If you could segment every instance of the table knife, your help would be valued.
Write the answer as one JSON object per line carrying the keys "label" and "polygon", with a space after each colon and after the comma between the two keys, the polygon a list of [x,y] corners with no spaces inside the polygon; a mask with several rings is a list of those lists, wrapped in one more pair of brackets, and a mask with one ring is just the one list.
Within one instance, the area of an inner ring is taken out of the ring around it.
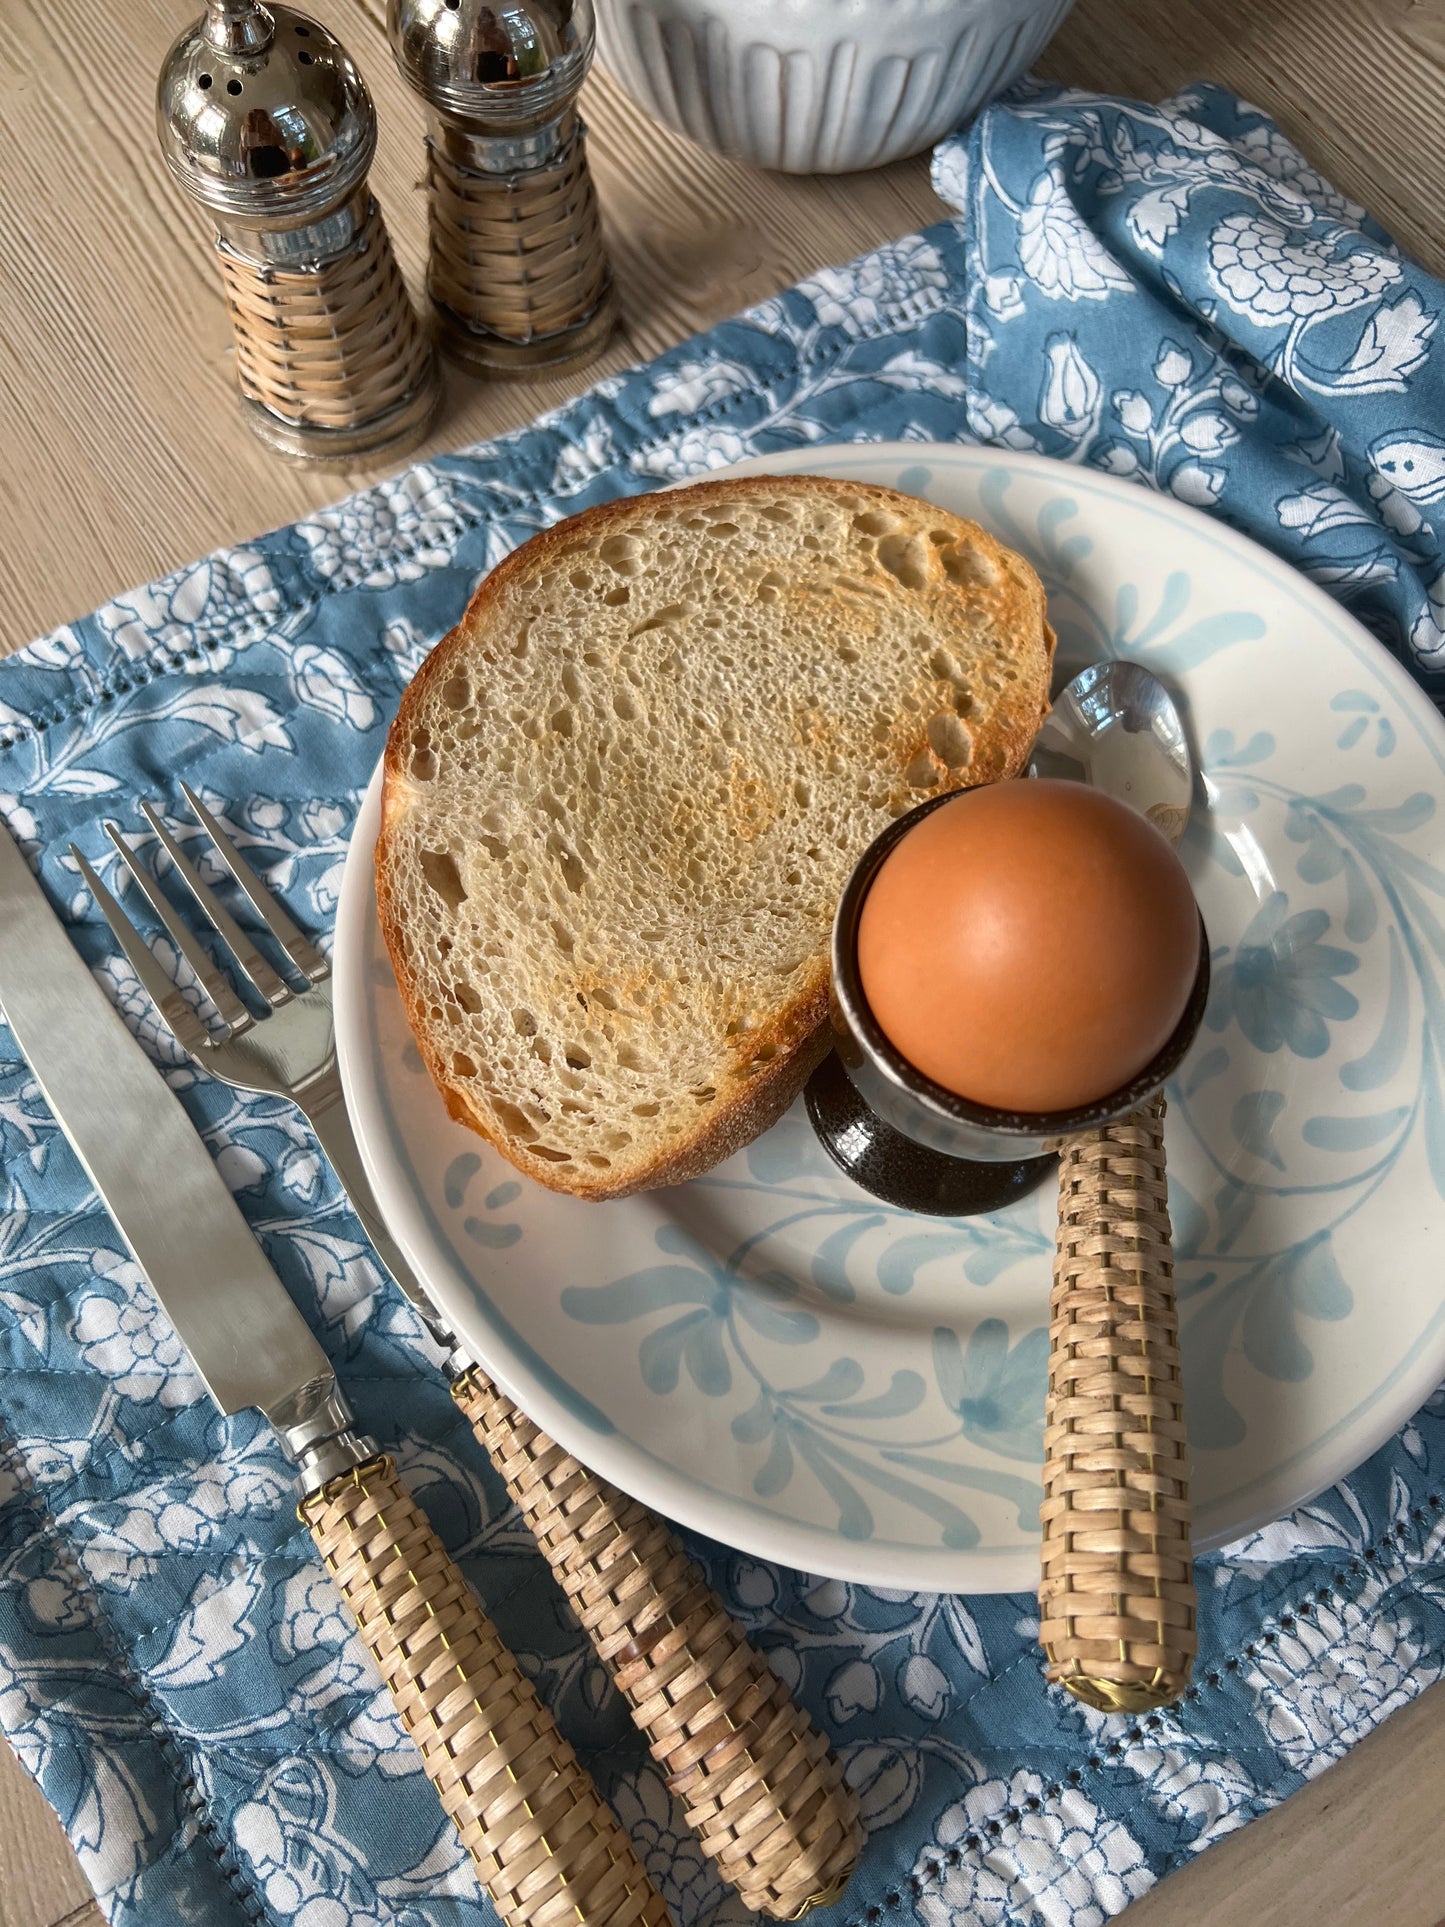
{"label": "table knife", "polygon": [[669,1927],[668,1915],[625,1835],[401,1480],[391,1459],[356,1429],[327,1357],[273,1271],[179,1101],[144,1054],[72,945],[13,838],[0,826],[0,1007],[58,1122],[223,1415],[257,1407],[298,1469],[299,1512],[340,1588],[434,1785],[505,1921],[520,1927],[558,1927],[584,1919],[590,1927]]}

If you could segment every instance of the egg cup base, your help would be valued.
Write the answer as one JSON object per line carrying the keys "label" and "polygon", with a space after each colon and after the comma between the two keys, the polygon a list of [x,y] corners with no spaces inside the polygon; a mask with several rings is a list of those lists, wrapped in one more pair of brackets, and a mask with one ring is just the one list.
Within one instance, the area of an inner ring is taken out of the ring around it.
{"label": "egg cup base", "polygon": [[818,1140],[839,1168],[863,1189],[887,1203],[917,1213],[958,1218],[996,1211],[1029,1194],[1058,1169],[1053,1154],[1029,1156],[1010,1161],[984,1162],[955,1156],[923,1146],[888,1124],[870,1108],[847,1073],[835,1051],[815,1070],[805,1089],[806,1109]]}

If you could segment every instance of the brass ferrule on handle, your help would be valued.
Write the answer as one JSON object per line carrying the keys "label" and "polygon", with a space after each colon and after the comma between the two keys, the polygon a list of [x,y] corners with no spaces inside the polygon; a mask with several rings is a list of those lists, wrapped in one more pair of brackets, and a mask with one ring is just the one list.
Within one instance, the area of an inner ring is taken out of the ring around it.
{"label": "brass ferrule on handle", "polygon": [[857,1862],[863,1839],[858,1803],[831,1748],[721,1603],[674,1534],[656,1515],[590,1472],[535,1425],[475,1367],[453,1383],[452,1392],[499,1471],[602,1661],[609,1669],[707,1853],[750,1908],[776,1919],[793,1919],[840,1896]]}
{"label": "brass ferrule on handle", "polygon": [[1163,1135],[1163,1097],[1118,1122],[1070,1139],[1061,1146],[1058,1242],[1051,1304],[1050,1355],[1044,1443],[1040,1633],[1050,1677],[1095,1709],[1138,1713],[1171,1703],[1186,1690],[1196,1648],[1187,1458]]}
{"label": "brass ferrule on handle", "polygon": [[391,1458],[379,1453],[303,1499],[297,1508],[343,1594],[429,1776],[507,1927],[671,1927],[669,1916],[628,1839],[399,1477]]}

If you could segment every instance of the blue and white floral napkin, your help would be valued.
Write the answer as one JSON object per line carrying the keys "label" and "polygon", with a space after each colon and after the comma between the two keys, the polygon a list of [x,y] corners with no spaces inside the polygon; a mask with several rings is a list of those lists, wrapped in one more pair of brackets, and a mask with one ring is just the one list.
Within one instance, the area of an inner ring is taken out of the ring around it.
{"label": "blue and white floral napkin", "polygon": [[[680,1927],[738,1927],[743,1911],[704,1862],[437,1374],[413,1317],[375,1267],[307,1132],[286,1106],[227,1092],[193,1074],[157,1029],[64,854],[70,838],[104,864],[103,817],[139,830],[138,796],[172,801],[183,777],[209,796],[312,927],[329,928],[350,824],[403,684],[488,566],[523,537],[578,507],[747,455],[827,440],[988,438],[1095,462],[1208,505],[1286,553],[1356,608],[1427,682],[1441,661],[1437,500],[1445,491],[1445,404],[1429,349],[1445,291],[1403,260],[1257,116],[1213,92],[1151,110],[1049,91],[1014,98],[940,153],[939,177],[966,215],[820,276],[504,440],[421,466],[346,503],[121,598],[0,665],[0,809],[95,968],[202,1128],[257,1234],[333,1359],[366,1427],[386,1443],[634,1835]],[[0,1028],[0,1723],[58,1811],[110,1918],[125,1927],[248,1922],[285,1927],[460,1927],[492,1916],[294,1514],[291,1476],[264,1425],[216,1416]],[[1178,1709],[1142,1720],[1098,1718],[1042,1683],[1031,1598],[933,1598],[812,1578],[699,1543],[711,1577],[845,1755],[871,1830],[861,1871],[819,1927],[1025,1923],[1093,1927],[1210,1843],[1283,1798],[1445,1670],[1445,1398],[1438,1398],[1343,1486],[1201,1567],[1202,1639],[1197,1681]]]}
{"label": "blue and white floral napkin", "polygon": [[1394,647],[1438,698],[1445,688],[1445,358],[1434,345],[1443,305],[1441,285],[1399,254],[1381,228],[1321,176],[1263,115],[1204,85],[1157,107],[1027,84],[935,151],[936,189],[961,212],[969,255],[964,295],[968,426],[977,439],[1104,468],[1213,511],[1302,568]]}

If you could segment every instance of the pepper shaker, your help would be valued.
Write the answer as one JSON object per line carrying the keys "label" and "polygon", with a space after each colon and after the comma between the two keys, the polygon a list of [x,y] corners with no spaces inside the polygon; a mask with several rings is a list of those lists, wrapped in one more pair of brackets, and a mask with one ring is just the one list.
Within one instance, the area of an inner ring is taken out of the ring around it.
{"label": "pepper shaker", "polygon": [[382,213],[367,183],[378,131],[371,98],[351,58],[325,27],[287,6],[251,0],[206,0],[205,15],[175,41],[162,68],[157,95],[158,129],[165,163],[182,187],[210,216],[235,343],[243,414],[261,438],[286,456],[312,461],[345,461],[419,440],[434,415],[440,392],[434,350],[402,282]]}
{"label": "pepper shaker", "polygon": [[616,322],[616,305],[576,98],[592,60],[596,32],[589,0],[424,0],[388,0],[388,31],[401,75],[426,103],[430,245],[428,284],[445,348],[462,360],[495,376],[520,377],[578,366],[601,352]]}

